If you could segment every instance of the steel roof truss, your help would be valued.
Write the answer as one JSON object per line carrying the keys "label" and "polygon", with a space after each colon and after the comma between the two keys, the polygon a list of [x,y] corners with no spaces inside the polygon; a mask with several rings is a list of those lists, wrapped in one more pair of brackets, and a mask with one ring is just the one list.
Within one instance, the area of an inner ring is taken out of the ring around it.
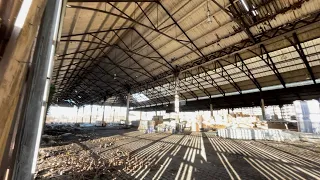
{"label": "steel roof truss", "polygon": [[287,39],[294,47],[298,53],[303,62],[306,67],[308,72],[311,77],[311,78],[315,85],[316,83],[316,79],[313,72],[311,67],[309,63],[302,47],[298,37],[296,33],[293,33],[293,36],[294,42],[292,41],[288,38]]}

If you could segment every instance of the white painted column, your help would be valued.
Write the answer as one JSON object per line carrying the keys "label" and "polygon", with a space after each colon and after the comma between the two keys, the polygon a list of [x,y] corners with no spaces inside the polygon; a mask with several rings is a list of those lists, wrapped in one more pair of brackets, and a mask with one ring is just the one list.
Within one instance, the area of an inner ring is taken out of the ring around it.
{"label": "white painted column", "polygon": [[179,78],[177,75],[175,78],[175,99],[174,104],[176,116],[175,119],[177,123],[180,123],[179,112],[180,114],[179,110],[180,112],[179,103]]}
{"label": "white painted column", "polygon": [[131,94],[129,93],[128,92],[127,99],[127,104],[126,115],[126,119],[125,124],[128,125],[129,125],[129,115],[130,101]]}

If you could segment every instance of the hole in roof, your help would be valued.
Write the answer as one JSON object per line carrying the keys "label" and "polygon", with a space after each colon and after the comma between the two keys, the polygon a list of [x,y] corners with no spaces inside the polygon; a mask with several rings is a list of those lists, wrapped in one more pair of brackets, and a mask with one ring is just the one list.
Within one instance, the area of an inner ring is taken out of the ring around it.
{"label": "hole in roof", "polygon": [[137,102],[141,102],[150,100],[147,96],[141,93],[134,93],[136,94],[132,94],[132,96]]}

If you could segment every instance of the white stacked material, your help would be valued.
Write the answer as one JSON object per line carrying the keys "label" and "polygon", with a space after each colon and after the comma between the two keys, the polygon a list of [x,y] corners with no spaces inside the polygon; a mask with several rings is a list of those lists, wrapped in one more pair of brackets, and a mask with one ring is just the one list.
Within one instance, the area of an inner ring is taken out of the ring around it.
{"label": "white stacked material", "polygon": [[95,124],[95,126],[103,126],[103,121],[97,121],[96,119]]}
{"label": "white stacked material", "polygon": [[311,100],[307,101],[294,101],[295,110],[296,112],[296,116],[298,123],[298,128],[300,132],[320,134],[320,111],[319,102],[316,100]]}
{"label": "white stacked material", "polygon": [[139,125],[138,130],[154,130],[155,121],[149,120],[141,120]]}
{"label": "white stacked material", "polygon": [[146,120],[141,120],[139,124],[138,130],[147,130],[148,128],[148,121]]}
{"label": "white stacked material", "polygon": [[240,128],[238,129],[219,129],[217,133],[218,133],[218,136],[225,138],[235,139],[254,140],[264,140],[283,141],[287,141],[285,140],[294,141],[299,140],[299,134],[291,133],[276,129],[270,129],[266,130],[258,129],[250,129]]}
{"label": "white stacked material", "polygon": [[305,141],[309,142],[320,143],[320,134],[303,133],[302,133],[298,133],[300,134],[299,136],[301,141]]}
{"label": "white stacked material", "polygon": [[78,126],[83,127],[93,127],[95,125],[93,124],[87,123],[83,123]]}

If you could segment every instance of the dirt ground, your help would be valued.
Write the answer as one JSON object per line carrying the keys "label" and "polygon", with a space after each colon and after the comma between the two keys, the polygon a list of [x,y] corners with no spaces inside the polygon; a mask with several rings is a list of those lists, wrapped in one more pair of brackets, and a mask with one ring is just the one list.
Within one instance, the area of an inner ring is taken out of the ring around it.
{"label": "dirt ground", "polygon": [[51,135],[45,135],[42,144],[39,154],[38,162],[37,179],[88,179],[92,180],[107,179],[174,179],[178,180],[183,179],[264,179],[320,179],[320,144],[301,142],[246,141],[242,140],[233,140],[220,138],[209,132],[200,133],[182,134],[157,133],[147,134],[138,131],[112,128],[89,128],[80,130],[74,130],[69,133],[63,133],[63,131],[57,135],[52,130]]}

